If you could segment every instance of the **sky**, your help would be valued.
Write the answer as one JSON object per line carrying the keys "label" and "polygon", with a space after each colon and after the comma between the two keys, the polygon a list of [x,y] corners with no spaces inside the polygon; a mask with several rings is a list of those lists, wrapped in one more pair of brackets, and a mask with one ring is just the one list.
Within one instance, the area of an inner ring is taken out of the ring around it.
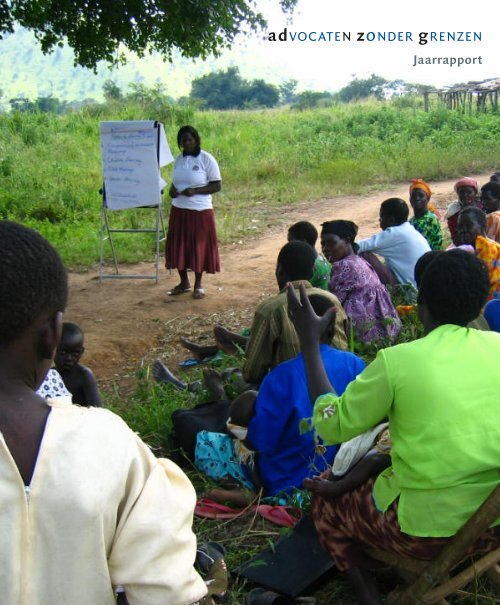
{"label": "sky", "polygon": [[[420,0],[417,4],[399,0],[345,0],[341,2],[334,0],[300,0],[290,21],[281,13],[275,0],[261,0],[258,4],[268,21],[269,26],[267,34],[282,32],[287,27],[288,40],[273,42],[253,36],[239,42],[251,50],[256,63],[266,67],[266,71],[279,71],[283,79],[293,78],[299,80],[301,88],[337,90],[355,77],[364,78],[374,73],[389,79],[403,79],[410,82],[428,83],[439,87],[459,82],[500,78],[500,37],[497,32],[500,3],[476,5],[460,0]],[[476,32],[482,41],[430,41],[424,45],[418,44],[421,33],[443,32],[447,38],[449,32]],[[367,41],[368,36],[380,33],[401,32],[402,41]],[[351,35],[351,41],[334,41],[334,32],[345,32]],[[319,37],[322,31],[327,41],[298,41],[298,37]],[[415,57],[434,60],[432,64],[415,64]],[[454,65],[443,63],[444,57],[457,59]],[[362,31],[365,42],[356,40]],[[290,39],[293,32],[296,39]],[[464,61],[458,67],[459,59]]]}
{"label": "sky", "polygon": [[[90,97],[102,99],[102,82],[111,78],[125,91],[130,82],[139,81],[149,86],[159,82],[165,85],[167,93],[176,98],[190,93],[192,79],[235,65],[243,77],[250,80],[259,78],[276,85],[293,78],[298,81],[297,90],[338,91],[356,77],[363,79],[375,74],[389,80],[401,79],[407,82],[429,84],[439,87],[466,82],[500,78],[500,35],[496,32],[500,8],[499,1],[476,7],[467,0],[420,0],[417,4],[398,0],[300,0],[290,18],[280,10],[278,0],[256,0],[257,7],[268,20],[268,29],[257,34],[240,34],[234,46],[215,60],[212,56],[208,61],[183,59],[178,53],[172,63],[164,63],[159,56],[140,58],[129,52],[127,66],[110,71],[104,61],[99,65],[97,78],[90,70],[73,69],[73,53],[68,49],[58,49],[54,55],[43,56],[33,36],[25,33],[21,50],[16,33],[0,42],[0,65],[4,57],[2,88],[6,91],[5,98],[23,93],[31,98],[50,94],[67,99]],[[432,32],[446,36],[450,33],[476,35],[481,40],[465,41],[430,41],[426,45],[419,44],[419,35],[426,32],[429,40]],[[18,61],[18,52],[29,53],[33,49],[33,60]],[[394,41],[371,40],[378,35],[399,38]],[[59,52],[62,60],[55,65],[54,59]],[[286,27],[287,41],[280,41]],[[32,65],[43,78],[33,75]],[[273,33],[277,40],[270,41]]]}

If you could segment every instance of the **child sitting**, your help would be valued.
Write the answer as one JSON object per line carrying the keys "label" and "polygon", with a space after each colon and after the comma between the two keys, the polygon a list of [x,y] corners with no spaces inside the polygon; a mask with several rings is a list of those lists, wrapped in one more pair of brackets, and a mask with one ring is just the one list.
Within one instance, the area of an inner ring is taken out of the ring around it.
{"label": "child sitting", "polygon": [[247,440],[248,426],[255,414],[255,406],[258,392],[250,390],[241,394],[232,402],[227,423],[227,428],[229,435],[204,431],[198,432],[195,454],[195,466],[214,480],[220,481],[221,487],[210,490],[206,495],[210,499],[220,502],[230,502],[234,504],[243,506],[253,501],[262,487],[259,476],[255,469],[256,455]]}
{"label": "child sitting", "polygon": [[[233,472],[226,473],[246,487],[247,491],[241,489],[213,491],[208,495],[211,499],[242,504],[252,499],[261,486],[265,496],[275,496],[279,494],[290,494],[296,489],[301,489],[304,478],[323,471],[332,463],[337,450],[336,446],[325,446],[316,440],[310,431],[301,431],[302,421],[312,416],[312,408],[307,389],[306,374],[303,358],[301,354],[280,364],[268,373],[260,386],[258,394],[253,390],[235,399],[230,410],[231,420],[227,428],[241,441],[230,449],[234,459],[242,468],[245,478],[244,482]],[[335,313],[322,331],[320,354],[329,375],[339,392],[343,392],[347,386],[364,368],[364,362],[352,353],[335,349],[330,345],[335,327]],[[309,299],[313,308],[321,316],[336,305],[322,295],[314,294]],[[248,467],[256,473],[249,476]],[[219,448],[215,444],[211,451]]]}
{"label": "child sitting", "polygon": [[327,291],[330,279],[332,266],[329,261],[321,254],[316,251],[315,247],[318,237],[318,232],[314,226],[309,222],[303,220],[292,225],[288,230],[287,242],[297,241],[301,241],[310,245],[316,253],[316,259],[314,263],[313,274],[309,281],[313,287],[317,287]]}
{"label": "child sitting", "polygon": [[[398,198],[390,198],[382,203],[380,209],[380,226],[382,231],[368,238],[357,241],[358,251],[372,265],[372,259],[363,253],[372,252],[382,256],[388,269],[394,273],[397,282],[403,285],[410,284],[415,288],[414,273],[414,268],[417,261],[424,253],[431,249],[427,241],[408,221],[409,211],[408,205],[402,200]],[[377,266],[373,267],[377,271]]]}
{"label": "child sitting", "polygon": [[390,452],[391,446],[388,423],[382,423],[373,429],[346,442],[341,445],[331,469],[318,476],[304,479],[303,487],[327,500],[332,500],[362,485],[371,477],[379,474],[391,464]]}
{"label": "child sitting", "polygon": [[102,406],[99,391],[96,380],[91,370],[87,367],[79,363],[84,350],[84,337],[83,332],[78,325],[68,322],[64,322],[62,330],[62,336],[55,357],[55,365],[67,388],[72,395],[73,403],[88,407],[93,406],[98,407]]}

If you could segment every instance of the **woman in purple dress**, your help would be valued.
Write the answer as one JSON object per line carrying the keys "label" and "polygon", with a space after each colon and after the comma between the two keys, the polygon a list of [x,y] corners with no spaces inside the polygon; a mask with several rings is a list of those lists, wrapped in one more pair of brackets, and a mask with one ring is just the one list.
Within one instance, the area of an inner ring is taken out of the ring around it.
{"label": "woman in purple dress", "polygon": [[351,221],[341,220],[322,223],[321,242],[323,254],[332,264],[331,278],[329,284],[329,290],[338,297],[353,325],[357,339],[365,343],[387,339],[394,340],[401,328],[401,323],[387,290],[380,280],[374,269],[362,258],[356,254],[356,246],[354,242],[358,229],[357,225]]}

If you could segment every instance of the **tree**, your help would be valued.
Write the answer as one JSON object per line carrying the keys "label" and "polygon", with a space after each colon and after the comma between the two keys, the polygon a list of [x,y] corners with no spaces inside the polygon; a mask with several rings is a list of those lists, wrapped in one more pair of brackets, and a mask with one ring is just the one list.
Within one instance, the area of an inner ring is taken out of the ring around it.
{"label": "tree", "polygon": [[[172,60],[173,49],[179,49],[183,56],[193,58],[198,57],[205,58],[212,53],[218,56],[222,48],[230,46],[239,32],[244,29],[256,30],[266,25],[263,15],[255,9],[253,0],[132,0],[121,1],[96,0],[0,0],[0,40],[4,34],[13,32],[15,23],[33,31],[41,44],[42,51],[46,53],[67,42],[75,53],[75,64],[95,69],[98,61],[104,60],[113,65],[126,60],[120,49],[121,45],[141,56],[148,52],[158,51],[166,60]],[[298,0],[279,0],[282,10],[292,11]]]}
{"label": "tree", "polygon": [[298,81],[294,79],[291,79],[283,82],[279,86],[280,97],[283,104],[287,104],[292,103],[295,101],[297,94],[296,90],[298,83]]}
{"label": "tree", "polygon": [[367,79],[354,79],[346,86],[340,90],[338,94],[340,101],[345,102],[373,96],[379,99],[383,99],[385,95],[385,88],[388,83],[388,81],[381,77],[373,74]]}
{"label": "tree", "polygon": [[34,109],[40,112],[45,113],[50,113],[61,114],[65,111],[66,107],[66,102],[52,96],[46,96],[42,97],[38,97],[34,103]]}
{"label": "tree", "polygon": [[279,102],[279,91],[277,87],[268,83],[261,79],[254,79],[249,85],[246,92],[247,100],[245,104],[250,107],[275,107]]}
{"label": "tree", "polygon": [[35,111],[35,106],[33,102],[23,96],[9,99],[9,103],[13,112],[31,112]]}
{"label": "tree", "polygon": [[314,107],[323,106],[328,106],[333,104],[335,98],[333,94],[326,91],[321,92],[319,91],[303,91],[295,96],[295,101],[292,107],[301,110],[309,109]]}
{"label": "tree", "polygon": [[103,92],[106,102],[118,101],[122,99],[123,95],[121,90],[117,84],[112,79],[107,79],[104,83],[102,87]]}
{"label": "tree", "polygon": [[190,97],[195,100],[201,101],[206,108],[219,109],[242,108],[246,99],[245,92],[248,83],[240,76],[238,67],[231,67],[224,71],[212,72],[192,81]]}
{"label": "tree", "polygon": [[199,102],[203,107],[222,110],[227,109],[240,109],[246,107],[271,107],[277,105],[279,101],[279,92],[277,88],[261,79],[257,79],[250,82],[242,78],[237,67],[231,67],[224,71],[213,72],[192,81],[190,97],[195,103]]}

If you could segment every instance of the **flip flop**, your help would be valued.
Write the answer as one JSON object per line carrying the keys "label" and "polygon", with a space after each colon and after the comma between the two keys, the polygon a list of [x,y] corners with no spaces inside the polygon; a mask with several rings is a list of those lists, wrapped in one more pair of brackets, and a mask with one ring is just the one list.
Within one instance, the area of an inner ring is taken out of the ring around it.
{"label": "flip flop", "polygon": [[207,498],[202,498],[197,502],[194,513],[197,516],[210,519],[233,519],[238,517],[251,511],[253,507],[252,505],[246,507],[242,509],[234,509],[228,506],[216,502]]}
{"label": "flip flop", "polygon": [[[208,592],[207,597],[215,596],[220,597],[224,596],[228,587],[228,576],[227,567],[224,560],[226,550],[224,546],[217,542],[211,541],[198,546],[195,562],[207,586]],[[208,603],[214,603],[211,599]]]}
{"label": "flip flop", "polygon": [[226,548],[220,543],[213,541],[200,544],[197,548],[196,558],[195,562],[198,566],[203,574],[207,573],[212,565],[217,561],[224,558],[226,554]]}
{"label": "flip flop", "polygon": [[265,519],[277,525],[290,528],[294,527],[302,517],[302,511],[296,507],[284,506],[275,506],[262,504],[257,507],[257,512]]}
{"label": "flip flop", "polygon": [[185,288],[179,285],[178,285],[171,289],[167,294],[170,296],[174,296],[182,294],[191,291],[191,287]]}
{"label": "flip flop", "polygon": [[192,295],[194,299],[201,299],[205,297],[205,292],[203,288],[197,288],[193,291],[193,295]]}
{"label": "flip flop", "polygon": [[186,368],[195,366],[199,365],[203,363],[203,361],[198,359],[192,358],[190,358],[185,360],[178,363],[178,366]]}
{"label": "flip flop", "polygon": [[293,600],[285,596],[263,588],[255,588],[247,594],[245,601],[245,605],[293,605]]}

